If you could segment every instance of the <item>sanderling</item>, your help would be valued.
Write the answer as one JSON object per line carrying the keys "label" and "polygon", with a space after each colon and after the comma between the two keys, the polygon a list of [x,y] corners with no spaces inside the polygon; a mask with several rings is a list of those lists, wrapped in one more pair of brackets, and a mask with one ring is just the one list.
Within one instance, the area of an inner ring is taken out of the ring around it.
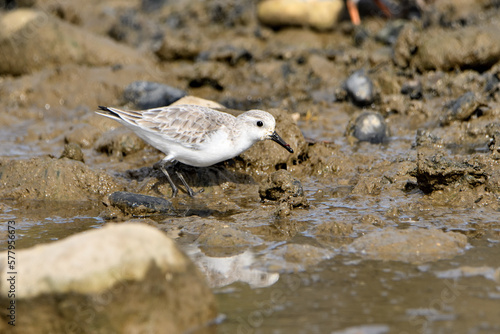
{"label": "sanderling", "polygon": [[[292,154],[293,150],[275,131],[275,118],[267,112],[260,110],[250,110],[236,117],[227,113],[196,105],[176,105],[139,111],[127,111],[109,107],[99,106],[100,110],[96,113],[114,119],[131,129],[142,139],[154,147],[166,154],[160,168],[167,178],[173,192],[172,198],[176,196],[178,190],[165,168],[165,164],[177,161],[194,167],[206,167],[234,157],[245,151],[258,141],[270,139],[278,143]],[[188,194],[192,197],[196,194],[188,185],[181,174],[176,171],[177,175],[185,187]]]}

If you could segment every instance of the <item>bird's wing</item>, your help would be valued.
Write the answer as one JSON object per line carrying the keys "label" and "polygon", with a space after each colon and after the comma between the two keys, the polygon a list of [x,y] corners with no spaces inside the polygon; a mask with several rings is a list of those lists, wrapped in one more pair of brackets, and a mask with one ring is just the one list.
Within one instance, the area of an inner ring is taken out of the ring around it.
{"label": "bird's wing", "polygon": [[169,140],[185,146],[195,148],[209,140],[211,136],[223,127],[231,127],[235,121],[235,117],[229,114],[220,112],[204,107],[193,105],[180,105],[146,110],[141,113],[141,117],[134,122],[142,128],[153,132],[157,132]]}

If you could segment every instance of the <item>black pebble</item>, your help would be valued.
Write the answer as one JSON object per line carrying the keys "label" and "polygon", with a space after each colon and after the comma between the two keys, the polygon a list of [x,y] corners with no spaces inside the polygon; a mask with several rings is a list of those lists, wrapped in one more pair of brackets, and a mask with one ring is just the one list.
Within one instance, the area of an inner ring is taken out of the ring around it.
{"label": "black pebble", "polygon": [[144,195],[127,192],[118,191],[113,193],[109,196],[109,200],[112,206],[119,208],[123,212],[136,216],[145,216],[156,213],[171,213],[173,210],[173,206],[171,202],[163,198]]}

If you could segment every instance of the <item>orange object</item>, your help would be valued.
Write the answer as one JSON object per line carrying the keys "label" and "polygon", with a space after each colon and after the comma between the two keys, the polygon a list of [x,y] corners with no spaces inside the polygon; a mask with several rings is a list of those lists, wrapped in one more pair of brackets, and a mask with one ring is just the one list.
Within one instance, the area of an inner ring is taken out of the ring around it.
{"label": "orange object", "polygon": [[[355,25],[359,25],[361,22],[359,12],[357,6],[357,2],[358,4],[359,0],[346,0],[346,6],[352,22]],[[392,14],[388,7],[380,0],[373,0],[375,3],[382,11],[387,17],[391,17],[393,15]]]}

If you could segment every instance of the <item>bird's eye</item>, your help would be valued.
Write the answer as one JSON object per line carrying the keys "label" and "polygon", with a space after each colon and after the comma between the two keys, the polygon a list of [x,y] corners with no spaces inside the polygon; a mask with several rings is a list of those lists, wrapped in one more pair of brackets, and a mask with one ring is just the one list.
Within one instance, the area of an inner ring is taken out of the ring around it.
{"label": "bird's eye", "polygon": [[261,121],[257,121],[257,123],[256,123],[258,127],[262,127],[263,126],[263,122]]}

